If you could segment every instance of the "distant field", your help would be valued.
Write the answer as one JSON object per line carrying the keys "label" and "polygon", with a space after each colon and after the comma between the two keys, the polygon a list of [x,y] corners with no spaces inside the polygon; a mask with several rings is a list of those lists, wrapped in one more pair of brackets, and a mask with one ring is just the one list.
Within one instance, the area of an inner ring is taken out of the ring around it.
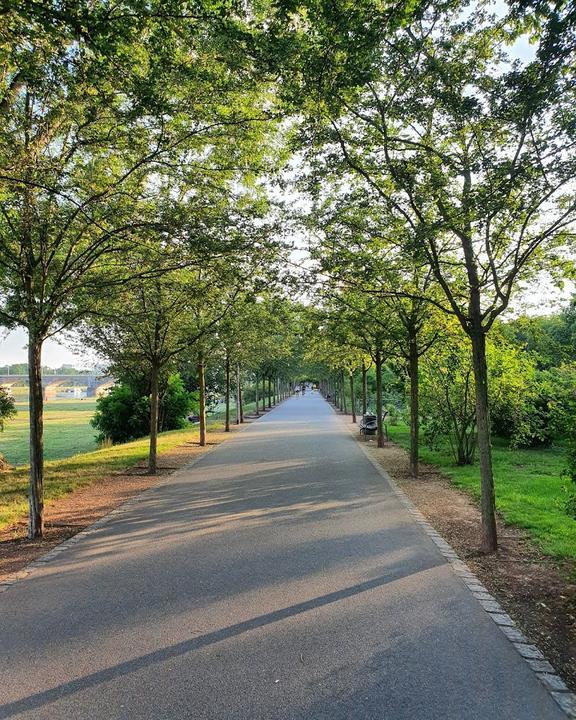
{"label": "distant field", "polygon": [[[54,500],[100,479],[115,471],[131,466],[147,457],[150,439],[146,438],[101,449],[95,449],[92,429],[88,424],[95,407],[95,400],[53,402],[46,405],[46,416],[47,453],[53,453],[45,467],[45,496],[47,500]],[[28,480],[27,467],[23,465],[0,474],[0,530],[25,515],[27,508]],[[186,442],[196,442],[198,438],[198,424],[181,429],[160,433],[158,443],[158,453],[166,452]],[[12,452],[18,448],[27,463],[28,441],[27,437],[28,425],[23,411],[18,420],[20,427],[16,432],[14,422],[10,423],[10,431],[14,437],[11,443]],[[208,420],[212,432],[223,430],[222,413],[213,413]],[[6,439],[9,433],[8,428],[1,439],[0,451],[8,456]],[[89,450],[74,449],[91,442]],[[246,406],[247,413],[255,407],[252,403]],[[61,456],[54,456],[54,452],[60,452]]]}
{"label": "distant field", "polygon": [[[45,405],[45,460],[59,460],[98,449],[95,437],[95,431],[90,424],[90,420],[94,414],[96,406],[96,398],[78,399],[48,401]],[[6,423],[4,432],[0,434],[0,452],[12,466],[21,466],[29,463],[29,437],[28,406],[27,402],[21,401],[16,403],[18,412],[17,416]],[[223,418],[222,408],[216,408],[221,412],[210,413],[212,423]],[[255,408],[254,402],[245,405],[245,411],[249,412]],[[231,408],[232,422],[234,422],[234,408]]]}
{"label": "distant field", "polygon": [[[86,399],[54,400],[45,404],[45,456],[47,460],[56,460],[97,449],[94,429],[88,424],[95,411],[96,402],[94,398]],[[6,423],[4,432],[0,434],[0,453],[4,455],[9,464],[17,466],[27,464],[29,459],[29,439],[28,402],[17,402],[18,416]]]}

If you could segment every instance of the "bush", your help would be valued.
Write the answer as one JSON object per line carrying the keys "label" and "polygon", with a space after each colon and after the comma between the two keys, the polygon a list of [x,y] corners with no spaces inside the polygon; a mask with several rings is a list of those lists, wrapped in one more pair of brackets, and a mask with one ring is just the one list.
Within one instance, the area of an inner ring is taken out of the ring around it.
{"label": "bush", "polygon": [[425,355],[421,363],[420,381],[420,402],[424,439],[427,445],[433,449],[438,448],[444,438],[448,439],[452,454],[457,465],[473,464],[476,444],[475,399],[470,345],[457,324],[451,320],[446,320],[441,340],[433,345]]}
{"label": "bush", "polygon": [[108,439],[115,443],[122,443],[146,435],[149,431],[150,403],[149,398],[139,395],[135,389],[123,383],[113,386],[107,395],[98,398],[96,412],[91,421],[92,426],[98,431],[97,440],[102,442]]}
{"label": "bush", "polygon": [[8,391],[4,387],[0,386],[0,431],[3,431],[5,421],[15,416],[17,413],[14,399]]}
{"label": "bush", "polygon": [[[114,386],[108,394],[97,400],[97,410],[91,422],[92,426],[98,431],[97,440],[103,442],[108,439],[115,443],[126,442],[149,434],[150,422],[150,397],[142,394],[142,383],[135,379],[132,383],[122,382]],[[186,415],[190,411],[192,403],[191,394],[186,392],[179,374],[169,376],[160,395],[159,422],[159,430],[163,431],[181,428],[186,424]]]}
{"label": "bush", "polygon": [[160,399],[160,415],[159,430],[164,431],[171,430],[180,428],[186,426],[186,415],[193,409],[194,403],[192,393],[188,393],[185,389],[184,384],[178,373],[169,376],[165,390]]}

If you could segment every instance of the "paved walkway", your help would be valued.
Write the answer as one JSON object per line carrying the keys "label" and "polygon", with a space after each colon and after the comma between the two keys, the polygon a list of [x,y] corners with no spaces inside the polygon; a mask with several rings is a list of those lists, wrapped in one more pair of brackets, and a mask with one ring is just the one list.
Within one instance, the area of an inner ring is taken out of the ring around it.
{"label": "paved walkway", "polygon": [[0,596],[0,717],[40,720],[181,720],[372,719],[389,720],[560,720],[564,717],[523,661],[402,506],[328,405],[317,395],[292,398],[162,486],[146,493],[133,507]]}

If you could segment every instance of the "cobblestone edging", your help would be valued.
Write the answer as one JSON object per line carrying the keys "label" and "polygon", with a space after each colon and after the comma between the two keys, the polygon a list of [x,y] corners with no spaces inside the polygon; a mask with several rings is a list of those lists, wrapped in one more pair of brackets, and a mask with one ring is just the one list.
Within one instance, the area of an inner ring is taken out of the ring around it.
{"label": "cobblestone edging", "polygon": [[[158,488],[170,482],[181,473],[186,471],[202,459],[217,449],[222,443],[207,449],[182,467],[167,476],[149,488],[137,494],[109,512],[76,534],[54,547],[45,554],[30,563],[21,570],[0,581],[0,595],[20,581],[30,576],[37,570],[45,567],[52,561],[82,540],[90,536],[115,519],[134,508],[143,498],[152,493]],[[233,434],[223,442],[228,441],[234,437]],[[240,431],[250,426],[248,422]],[[259,417],[265,417],[266,413]]]}
{"label": "cobblestone edging", "polygon": [[380,464],[360,442],[359,444],[364,453],[379,473],[390,485],[394,493],[416,522],[434,543],[451,566],[454,573],[460,578],[500,630],[509,640],[568,718],[576,719],[576,694],[572,693],[540,650],[528,640],[516,626],[513,620],[505,611],[444,538],[439,534]]}

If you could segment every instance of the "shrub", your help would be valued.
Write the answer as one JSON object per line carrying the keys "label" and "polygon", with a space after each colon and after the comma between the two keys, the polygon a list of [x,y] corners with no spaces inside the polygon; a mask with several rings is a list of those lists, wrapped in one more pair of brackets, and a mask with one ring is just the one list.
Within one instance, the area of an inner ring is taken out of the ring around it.
{"label": "shrub", "polygon": [[186,391],[181,376],[177,373],[169,376],[165,390],[160,399],[160,416],[159,429],[163,431],[181,428],[186,425],[186,416],[193,408],[194,403],[192,394]]}
{"label": "shrub", "polygon": [[15,416],[17,413],[14,399],[5,387],[0,386],[0,431],[3,431],[4,427],[5,421]]}
{"label": "shrub", "polygon": [[[97,440],[101,443],[108,439],[115,443],[120,443],[148,435],[150,425],[150,397],[142,394],[142,383],[136,378],[133,382],[122,382],[114,386],[108,394],[97,400],[97,410],[91,422],[92,426],[98,431]],[[190,411],[192,404],[191,394],[186,391],[179,374],[169,376],[160,395],[159,422],[159,430],[164,431],[184,427],[186,414]]]}
{"label": "shrub", "polygon": [[115,443],[122,443],[146,435],[149,431],[149,398],[139,395],[137,391],[125,383],[114,385],[107,395],[98,398],[96,412],[91,421],[92,426],[98,431],[97,440],[102,443],[108,438]]}

